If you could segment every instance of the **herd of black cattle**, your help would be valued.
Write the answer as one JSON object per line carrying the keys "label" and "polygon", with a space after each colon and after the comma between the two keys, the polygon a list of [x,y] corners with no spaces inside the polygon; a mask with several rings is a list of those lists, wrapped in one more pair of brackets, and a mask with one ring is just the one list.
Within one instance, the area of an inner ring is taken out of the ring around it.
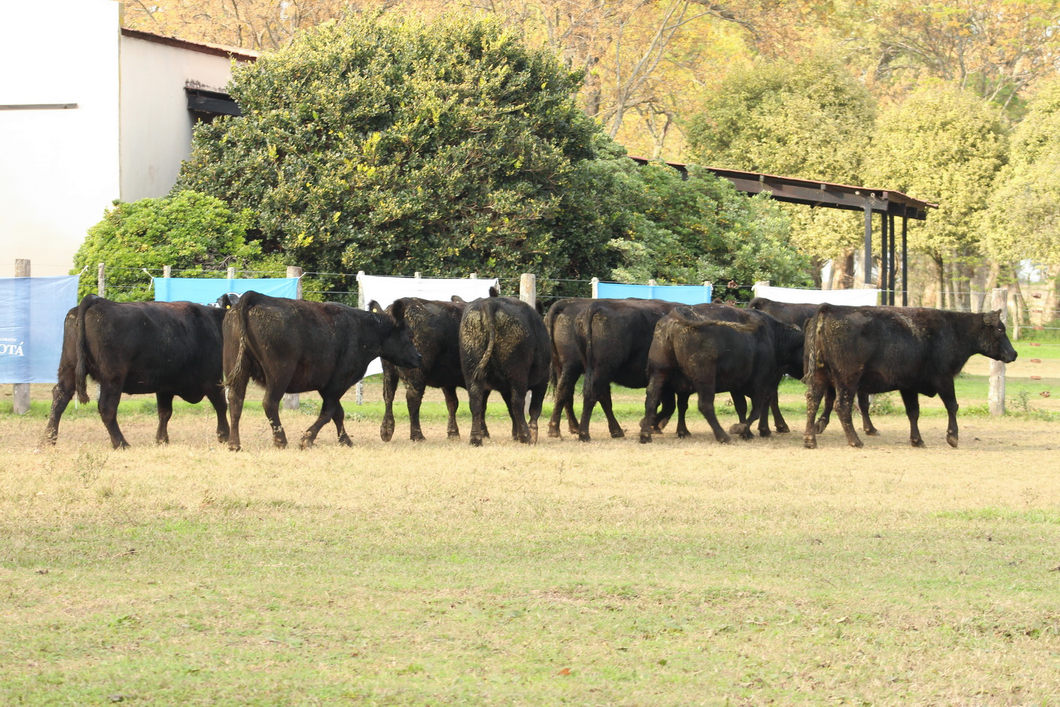
{"label": "herd of black cattle", "polygon": [[[274,298],[256,292],[222,297],[214,307],[182,302],[117,303],[89,294],[66,316],[63,349],[44,441],[56,443],[60,418],[75,393],[87,403],[87,376],[99,383],[98,409],[115,449],[129,446],[116,421],[121,394],[156,394],[159,422],[156,441],[165,444],[174,395],[194,404],[207,397],[217,412],[217,439],[240,450],[239,425],[249,379],[265,387],[263,406],[277,447],[288,444],[278,413],[282,395],[316,390],[323,399],[319,416],[301,438],[302,447],[311,447],[322,426],[334,421],[340,444],[349,445],[340,398],[363,376],[373,358],[382,358],[385,411],[380,437],[389,442],[395,430],[392,406],[399,378],[405,385],[412,440],[423,440],[418,413],[426,386],[442,388],[448,408],[448,436],[458,437],[456,388],[467,389],[472,417],[470,444],[479,446],[488,434],[484,416],[489,392],[500,391],[511,417],[513,439],[532,444],[547,388],[554,387],[555,403],[547,434],[559,438],[561,415],[566,411],[570,432],[587,442],[592,411],[599,401],[613,437],[624,436],[611,404],[611,384],[647,390],[639,441],[648,443],[677,410],[677,435],[689,436],[684,417],[691,392],[719,442],[728,442],[731,434],[750,439],[755,421],[762,436],[769,435],[768,407],[778,432],[789,431],[777,405],[777,387],[785,374],[808,383],[805,446],[814,448],[834,404],[850,445],[862,446],[850,417],[856,396],[866,434],[876,434],[868,415],[868,394],[899,390],[910,422],[910,443],[921,447],[918,395],[940,396],[948,412],[947,442],[958,446],[954,379],[971,355],[978,353],[1007,363],[1017,359],[999,313],[960,313],[923,308],[792,305],[756,298],[747,309],[720,304],[682,305],[657,300],[568,298],[555,302],[543,317],[524,301],[493,295],[470,302],[400,298],[384,311],[374,301],[366,311],[339,304]],[[726,434],[716,418],[713,399],[718,392],[730,392],[739,420]],[[583,407],[578,421],[573,406],[577,378],[583,377]]]}

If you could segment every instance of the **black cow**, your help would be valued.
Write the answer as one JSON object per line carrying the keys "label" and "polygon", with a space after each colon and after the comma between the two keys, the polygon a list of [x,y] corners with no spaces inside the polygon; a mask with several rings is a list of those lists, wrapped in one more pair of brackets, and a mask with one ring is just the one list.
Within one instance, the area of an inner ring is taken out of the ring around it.
{"label": "black cow", "polygon": [[555,402],[548,429],[548,437],[560,438],[560,422],[563,412],[566,412],[569,431],[573,435],[578,434],[578,423],[573,404],[575,389],[578,378],[584,373],[583,353],[584,341],[578,334],[575,322],[579,314],[595,300],[587,298],[565,298],[557,301],[550,307],[544,319],[551,343],[551,362],[550,385],[553,389]]}
{"label": "black cow", "polygon": [[[448,438],[459,438],[459,430],[456,418],[458,403],[456,388],[466,388],[460,361],[459,335],[460,321],[467,303],[455,295],[450,302],[434,301],[411,297],[399,299],[404,309],[404,319],[411,332],[413,341],[422,358],[420,367],[403,367],[383,360],[383,394],[385,410],[380,432],[382,441],[391,441],[394,431],[393,403],[399,378],[404,383],[410,424],[410,440],[424,441],[419,416],[422,399],[427,386],[441,388],[445,397],[448,413]],[[491,296],[496,296],[496,291],[491,287]]]}
{"label": "black cow", "polygon": [[648,381],[645,402],[645,415],[641,422],[641,443],[651,442],[653,414],[665,389],[669,388],[678,393],[697,392],[699,409],[707,420],[719,442],[727,443],[732,438],[719,426],[714,407],[715,393],[726,392],[751,398],[751,409],[746,419],[731,427],[729,433],[748,439],[752,437],[750,427],[765,411],[770,393],[775,391],[784,367],[794,365],[802,358],[803,334],[797,326],[782,323],[763,312],[738,310],[739,316],[729,317],[725,311],[708,310],[706,314],[681,305],[662,318],[655,329],[647,363]]}
{"label": "black cow", "polygon": [[[549,381],[550,353],[549,337],[541,316],[528,304],[512,297],[490,297],[476,300],[466,305],[460,326],[460,358],[468,393],[472,419],[470,444],[480,446],[484,436],[486,400],[489,391],[498,390],[504,399],[513,423],[512,438],[524,443],[537,443],[537,423]],[[531,394],[528,425],[525,412],[527,391]]]}
{"label": "black cow", "polygon": [[215,307],[185,302],[142,302],[118,303],[93,295],[88,295],[66,315],[62,351],[49,419],[44,436],[52,445],[57,441],[59,421],[75,391],[81,403],[88,403],[86,377],[90,376],[99,383],[98,410],[115,449],[129,446],[117,423],[117,410],[122,394],[156,394],[159,421],[155,442],[163,445],[169,441],[167,426],[172,414],[172,402],[175,395],[194,404],[208,397],[217,414],[217,438],[222,442],[228,439],[229,431],[221,372],[222,348],[222,324],[228,299],[222,298]]}
{"label": "black cow", "polygon": [[[818,304],[783,303],[756,296],[749,304],[749,308],[766,312],[782,322],[798,325],[804,332],[809,319],[817,312]],[[870,407],[870,398],[868,393],[859,390],[856,396],[865,434],[876,437],[879,433],[872,423],[869,413]],[[825,404],[822,412],[816,423],[816,430],[818,434],[822,433],[828,425],[835,400],[835,389],[830,385],[825,395]],[[777,432],[786,433],[790,431],[781,413],[777,397],[773,396],[770,404]],[[783,371],[789,376],[799,379],[803,378],[804,373],[801,361],[796,369]]]}
{"label": "black cow", "polygon": [[[584,343],[583,358],[584,367],[583,406],[579,429],[579,440],[590,441],[589,425],[594,407],[598,400],[606,415],[611,436],[616,438],[624,436],[624,431],[613,414],[610,388],[612,383],[629,388],[643,388],[647,385],[646,364],[655,326],[659,319],[675,307],[676,303],[659,300],[626,299],[620,300],[594,300],[576,318],[576,332]],[[656,417],[656,427],[661,427],[673,412],[674,403],[671,397],[663,400],[663,407]]]}
{"label": "black cow", "polygon": [[311,447],[321,427],[331,420],[335,423],[340,444],[350,447],[352,443],[344,429],[344,413],[340,400],[350,387],[363,377],[369,363],[377,356],[402,366],[417,367],[422,362],[404,320],[404,306],[398,301],[388,314],[373,301],[368,312],[337,303],[323,303],[272,297],[252,291],[244,294],[223,321],[224,341],[223,360],[231,419],[230,450],[240,450],[239,424],[247,383],[251,379],[265,387],[263,407],[272,428],[274,444],[281,449],[287,446],[287,439],[279,417],[279,404],[284,394],[316,390],[322,398],[321,412],[317,419],[302,436],[301,447]]}
{"label": "black cow", "polygon": [[834,385],[837,392],[837,411],[849,444],[855,447],[863,446],[851,423],[851,407],[855,392],[877,393],[900,390],[910,423],[910,439],[913,446],[924,446],[918,427],[919,407],[918,394],[941,397],[948,412],[947,442],[953,447],[958,445],[957,404],[954,389],[954,378],[972,355],[977,353],[1007,363],[1014,361],[1017,355],[1008,338],[999,311],[984,314],[943,311],[928,308],[886,307],[848,307],[823,304],[807,324],[805,352],[805,382],[810,386],[807,395],[807,425],[804,439],[806,448],[816,448],[816,425],[814,420],[820,400],[829,385]]}

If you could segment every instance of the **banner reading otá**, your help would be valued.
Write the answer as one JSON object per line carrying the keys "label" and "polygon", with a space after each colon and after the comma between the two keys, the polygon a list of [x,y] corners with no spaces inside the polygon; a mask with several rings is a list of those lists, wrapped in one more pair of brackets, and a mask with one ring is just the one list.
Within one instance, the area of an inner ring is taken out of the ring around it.
{"label": "banner reading ot\u00e1", "polygon": [[35,383],[55,383],[62,347],[64,322],[67,311],[77,305],[78,277],[28,277],[0,278],[0,384]]}

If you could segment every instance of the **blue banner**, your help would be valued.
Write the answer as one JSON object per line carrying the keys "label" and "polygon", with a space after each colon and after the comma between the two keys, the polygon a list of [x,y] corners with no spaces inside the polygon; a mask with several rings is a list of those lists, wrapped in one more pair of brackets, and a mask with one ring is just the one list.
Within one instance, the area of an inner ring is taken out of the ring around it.
{"label": "blue banner", "polygon": [[690,305],[705,303],[710,303],[712,295],[712,285],[641,285],[600,282],[597,286],[597,297],[612,299],[636,298],[643,299],[656,299]]}
{"label": "blue banner", "polygon": [[77,305],[78,276],[60,277],[32,277],[0,278],[0,384],[39,383],[55,383],[62,349],[64,323],[67,312]]}
{"label": "blue banner", "polygon": [[297,292],[298,278],[235,279],[171,278],[153,278],[156,301],[188,301],[203,304],[214,303],[222,295],[232,293],[242,294],[251,290],[274,297],[296,298]]}

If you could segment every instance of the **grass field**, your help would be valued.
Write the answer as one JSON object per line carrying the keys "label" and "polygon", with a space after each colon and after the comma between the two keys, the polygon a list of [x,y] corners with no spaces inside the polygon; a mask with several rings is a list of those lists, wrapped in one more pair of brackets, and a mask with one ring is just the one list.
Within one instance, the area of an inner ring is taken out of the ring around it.
{"label": "grass field", "polygon": [[[493,409],[490,438],[480,450],[468,447],[466,401],[462,405],[462,442],[447,442],[440,395],[425,405],[427,443],[412,443],[402,414],[393,443],[380,443],[378,386],[370,382],[364,407],[346,403],[354,449],[338,448],[332,427],[323,429],[315,450],[272,450],[261,407],[247,406],[243,452],[232,454],[212,440],[212,415],[202,406],[179,408],[170,425],[172,445],[156,448],[151,398],[124,401],[118,417],[133,449],[112,453],[93,405],[67,412],[56,448],[37,448],[45,422],[47,390],[34,388],[34,409],[22,418],[0,411],[0,442],[5,460],[0,487],[0,705],[333,705],[761,705],[1060,705],[1060,431],[1055,398],[1039,395],[1048,381],[1035,381],[1018,413],[998,419],[982,413],[984,381],[973,373],[961,378],[961,447],[949,449],[938,401],[925,401],[924,449],[911,449],[900,401],[877,407],[880,433],[860,450],[849,449],[836,422],[806,451],[798,434],[718,446],[699,413],[690,416],[691,440],[663,433],[651,446],[636,443],[639,391],[619,395],[619,413],[629,437],[609,440],[602,422],[594,425],[594,443],[542,438],[534,448],[514,444],[505,417]],[[293,439],[311,422],[315,396],[305,395],[302,410],[281,412]],[[781,398],[794,430],[803,426],[800,387],[790,382]]]}

